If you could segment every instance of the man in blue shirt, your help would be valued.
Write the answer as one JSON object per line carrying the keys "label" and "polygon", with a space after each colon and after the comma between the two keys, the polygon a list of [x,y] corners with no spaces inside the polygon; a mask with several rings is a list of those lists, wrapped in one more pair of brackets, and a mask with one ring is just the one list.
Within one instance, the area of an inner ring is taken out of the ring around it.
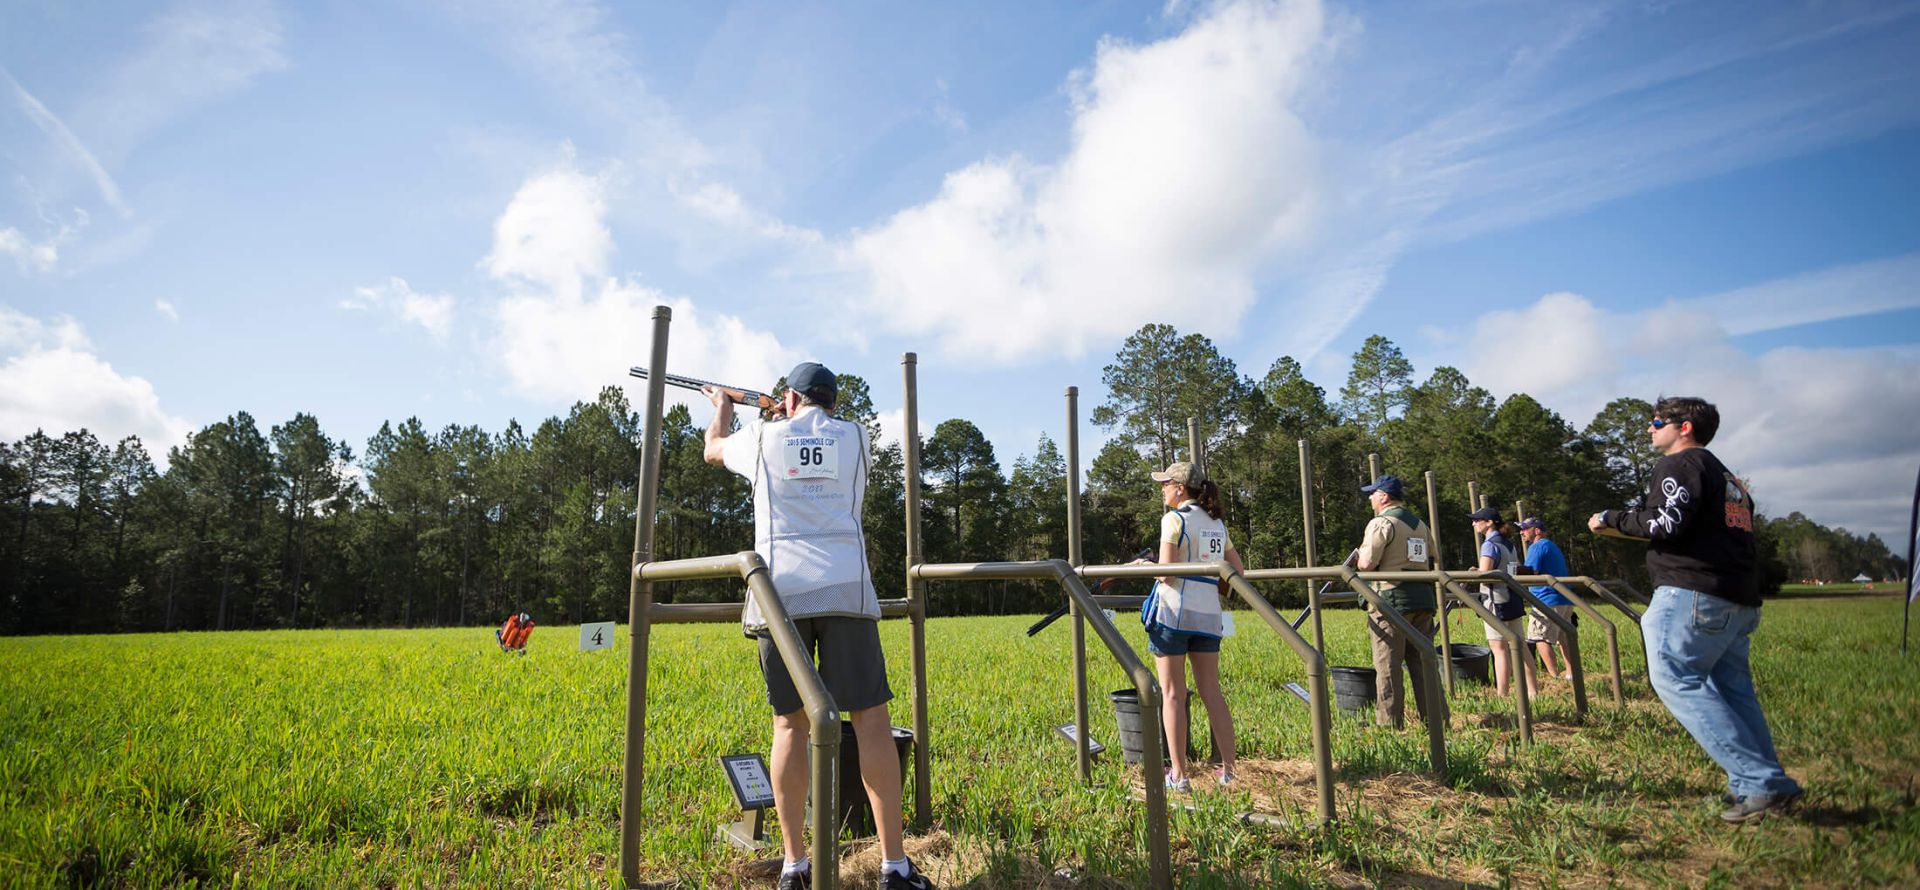
{"label": "man in blue shirt", "polygon": [[[1520,523],[1521,536],[1526,546],[1524,563],[1533,573],[1554,576],[1568,576],[1570,572],[1563,552],[1548,536],[1543,523],[1538,517],[1529,517]],[[1530,615],[1526,639],[1537,651],[1548,674],[1563,679],[1572,679],[1570,659],[1564,671],[1556,665],[1555,648],[1559,649],[1562,659],[1566,660],[1563,632],[1559,626],[1537,615]],[[1551,586],[1531,586],[1531,593],[1558,615],[1573,620],[1574,606]]]}

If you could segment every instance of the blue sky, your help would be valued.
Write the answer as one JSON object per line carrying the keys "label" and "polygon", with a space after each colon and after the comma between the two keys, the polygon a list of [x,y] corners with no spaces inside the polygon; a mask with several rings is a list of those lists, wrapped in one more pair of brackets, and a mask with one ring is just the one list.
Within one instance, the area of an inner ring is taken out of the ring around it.
{"label": "blue sky", "polygon": [[1086,414],[1101,400],[1100,371],[1127,334],[1150,321],[1207,334],[1252,377],[1286,354],[1335,392],[1360,341],[1379,332],[1403,347],[1420,376],[1449,363],[1501,396],[1524,389],[1580,427],[1612,396],[1692,392],[1719,402],[1728,420],[1715,451],[1754,481],[1762,506],[1900,540],[1920,451],[1920,65],[1920,3],[1213,2],[1010,4],[634,4],[550,2],[341,4],[24,2],[0,7],[0,438],[86,426],[105,438],[138,433],[155,453],[238,409],[270,426],[305,410],[358,449],[384,419],[501,426],[558,414],[641,362],[651,306],[675,306],[673,369],[761,386],[804,357],[866,376],[897,420],[900,352],[920,353],[924,422],[966,416],[993,438],[1004,465],[1062,429],[1064,386],[1080,385]]}

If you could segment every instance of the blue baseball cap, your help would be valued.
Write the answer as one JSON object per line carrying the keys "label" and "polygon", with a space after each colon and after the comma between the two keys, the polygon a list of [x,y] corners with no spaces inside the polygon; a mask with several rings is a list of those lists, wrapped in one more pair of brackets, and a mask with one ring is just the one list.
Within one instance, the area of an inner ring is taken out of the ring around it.
{"label": "blue baseball cap", "polygon": [[1532,529],[1537,529],[1544,530],[1544,523],[1537,517],[1529,517],[1519,522],[1518,527],[1523,530]]}
{"label": "blue baseball cap", "polygon": [[1469,519],[1476,521],[1484,520],[1493,522],[1497,524],[1500,522],[1500,517],[1496,509],[1492,507],[1484,507],[1474,511],[1469,515]]}
{"label": "blue baseball cap", "polygon": [[837,398],[837,381],[835,375],[823,365],[813,362],[802,362],[794,367],[787,376],[787,386],[792,390],[805,394],[816,401],[831,403]]}
{"label": "blue baseball cap", "polygon": [[1395,476],[1389,474],[1377,477],[1372,484],[1361,488],[1361,492],[1369,494],[1376,491],[1384,492],[1394,499],[1401,499],[1405,496],[1402,482]]}

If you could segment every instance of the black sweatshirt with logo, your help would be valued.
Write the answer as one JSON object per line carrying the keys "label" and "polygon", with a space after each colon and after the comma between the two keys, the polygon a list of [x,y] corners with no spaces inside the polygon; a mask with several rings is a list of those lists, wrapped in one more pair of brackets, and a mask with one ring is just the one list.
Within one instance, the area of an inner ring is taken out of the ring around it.
{"label": "black sweatshirt with logo", "polygon": [[1644,508],[1608,511],[1603,517],[1604,523],[1626,534],[1650,539],[1647,567],[1655,586],[1671,586],[1708,593],[1743,605],[1760,607],[1753,502],[1745,487],[1710,451],[1696,447],[1665,456],[1655,466]]}

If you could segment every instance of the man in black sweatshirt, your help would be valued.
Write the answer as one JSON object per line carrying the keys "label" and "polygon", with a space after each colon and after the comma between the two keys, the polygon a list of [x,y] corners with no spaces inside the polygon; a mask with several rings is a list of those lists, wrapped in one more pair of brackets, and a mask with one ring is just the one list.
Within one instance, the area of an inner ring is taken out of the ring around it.
{"label": "man in black sweatshirt", "polygon": [[1644,508],[1605,511],[1589,518],[1591,530],[1610,529],[1649,540],[1647,564],[1656,592],[1642,619],[1650,680],[1660,698],[1701,747],[1728,775],[1726,822],[1747,822],[1796,803],[1804,791],[1782,768],[1753,685],[1749,661],[1750,636],[1761,618],[1752,502],[1745,486],[1707,448],[1720,424],[1716,407],[1696,397],[1661,397],[1649,426],[1651,442],[1666,455],[1655,466]]}

